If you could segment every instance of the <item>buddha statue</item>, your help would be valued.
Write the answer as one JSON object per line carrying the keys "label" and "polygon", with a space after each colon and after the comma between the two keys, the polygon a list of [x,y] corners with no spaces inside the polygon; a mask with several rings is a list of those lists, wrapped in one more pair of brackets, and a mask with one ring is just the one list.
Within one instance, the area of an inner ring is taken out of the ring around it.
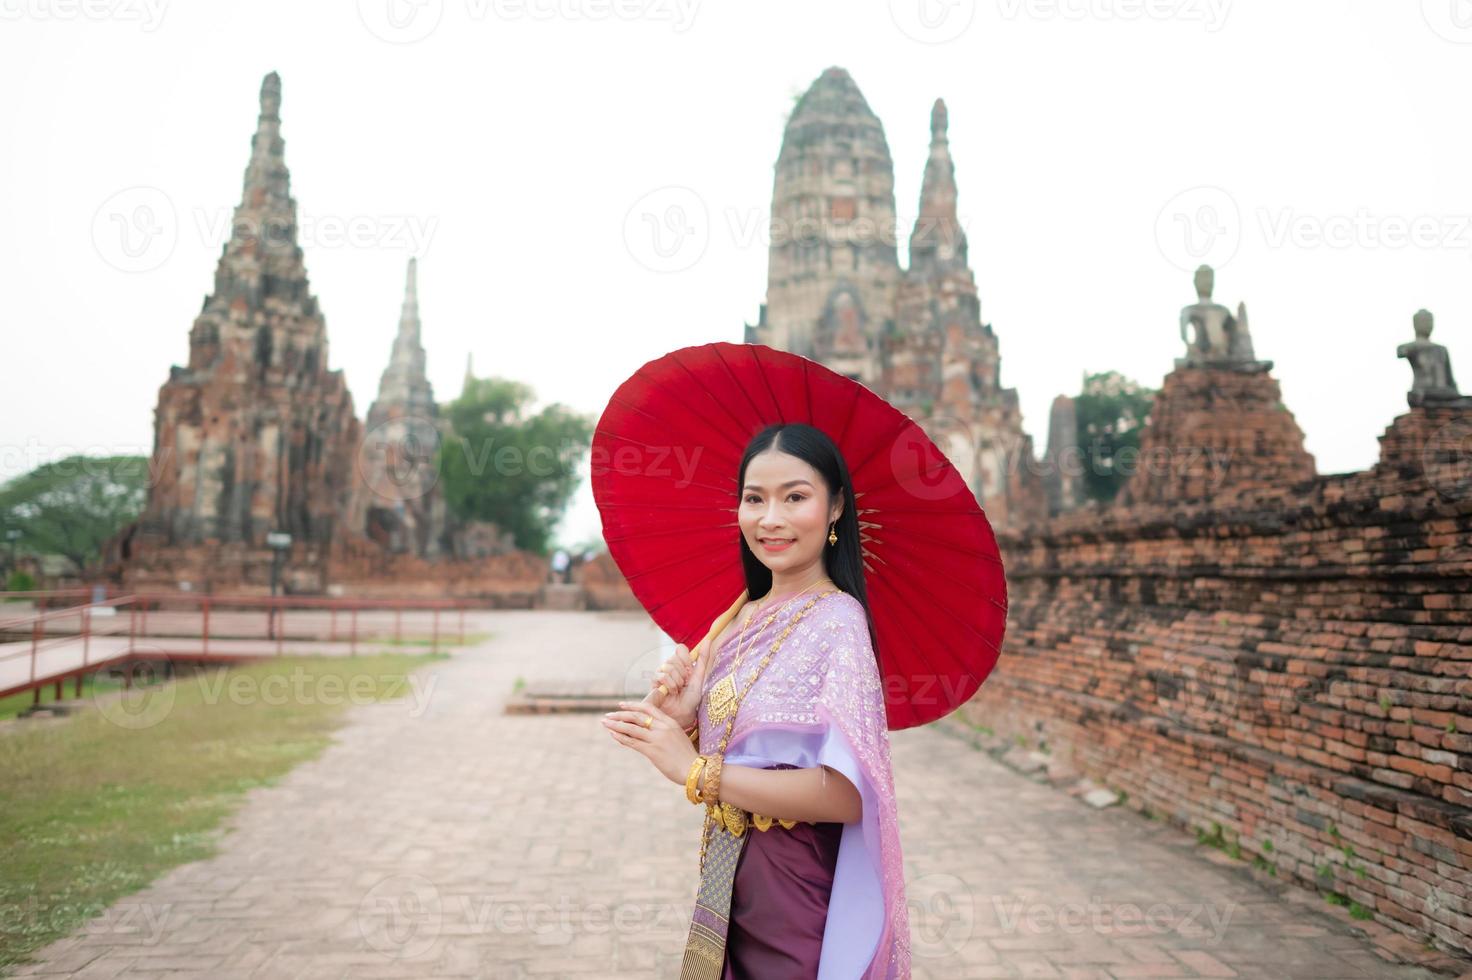
{"label": "buddha statue", "polygon": [[[1210,266],[1202,265],[1194,273],[1194,283],[1198,299],[1196,303],[1184,307],[1180,313],[1180,331],[1182,340],[1187,346],[1187,356],[1176,360],[1176,366],[1221,367],[1250,372],[1264,371],[1271,367],[1271,362],[1256,360],[1248,327],[1245,303],[1239,303],[1236,315],[1225,306],[1212,300],[1214,285],[1214,272]],[[1189,335],[1194,327],[1194,337]]]}
{"label": "buddha statue", "polygon": [[1433,327],[1433,315],[1423,308],[1413,315],[1414,340],[1397,346],[1397,357],[1408,359],[1413,371],[1413,385],[1407,396],[1408,404],[1413,407],[1429,404],[1462,402],[1464,396],[1460,396],[1452,372],[1448,350],[1444,346],[1429,340]]}

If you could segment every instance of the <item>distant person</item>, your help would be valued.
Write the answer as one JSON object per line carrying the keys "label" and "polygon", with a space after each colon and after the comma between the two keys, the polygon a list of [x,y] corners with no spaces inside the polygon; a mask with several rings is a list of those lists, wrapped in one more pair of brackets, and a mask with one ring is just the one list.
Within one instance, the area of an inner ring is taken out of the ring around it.
{"label": "distant person", "polygon": [[554,580],[566,584],[569,580],[568,572],[570,567],[570,555],[565,549],[558,547],[552,557],[552,568],[554,575]]}

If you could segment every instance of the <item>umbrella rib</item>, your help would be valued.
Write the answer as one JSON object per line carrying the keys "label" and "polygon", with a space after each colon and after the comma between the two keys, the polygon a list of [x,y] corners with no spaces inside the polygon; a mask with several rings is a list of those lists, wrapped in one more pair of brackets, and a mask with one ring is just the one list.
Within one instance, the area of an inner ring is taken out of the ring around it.
{"label": "umbrella rib", "polygon": [[[713,345],[713,354],[737,390],[741,392],[751,410],[754,417],[760,422],[762,418],[762,414],[743,385],[741,384],[732,367],[723,355],[720,349],[721,345]],[[739,421],[732,415],[733,421]]]}
{"label": "umbrella rib", "polygon": [[801,387],[803,392],[805,404],[805,417],[811,425],[814,415],[809,375],[809,360],[804,357],[799,360],[801,375]]}
{"label": "umbrella rib", "polygon": [[704,577],[693,582],[686,588],[659,603],[651,609],[645,607],[651,615],[657,610],[664,608],[672,602],[697,589],[719,575],[724,573],[725,569],[723,568],[712,572]]}
{"label": "umbrella rib", "polygon": [[[615,393],[609,401],[613,404],[617,404],[626,411],[641,415],[656,425],[669,425],[668,419],[657,416],[647,411],[639,404]],[[597,428],[595,434],[599,432],[630,442],[637,442],[631,438],[607,429]],[[636,443],[646,448],[651,448],[643,444]],[[721,435],[727,435],[723,430]],[[650,384],[655,384],[651,380]]]}
{"label": "umbrella rib", "polygon": [[[612,440],[646,450],[657,450],[669,447],[662,447],[644,443],[625,435],[611,432],[607,430],[597,429],[594,434],[602,433]],[[715,493],[728,494],[732,492],[731,487],[720,487],[700,482],[691,481],[685,487],[696,487],[709,490]]]}
{"label": "umbrella rib", "polygon": [[908,416],[901,414],[899,426],[885,438],[875,441],[875,449],[861,462],[859,466],[851,469],[851,474],[869,464],[884,448],[892,446],[896,437],[904,428],[906,424],[912,423]]}
{"label": "umbrella rib", "polygon": [[630,541],[631,540],[640,541],[657,537],[676,535],[688,537],[700,529],[686,528],[662,528],[655,530],[640,528],[636,534],[617,534],[611,537],[605,535],[605,541],[610,543]]}
{"label": "umbrella rib", "polygon": [[752,354],[759,367],[758,373],[778,414],[778,421],[787,424],[786,413],[780,400],[772,387],[764,365],[761,364],[761,359],[757,351],[753,349]]}
{"label": "umbrella rib", "polygon": [[[847,437],[848,431],[855,415],[854,408],[861,394],[861,387],[856,381],[852,386],[852,395],[850,404],[844,414],[844,424],[840,434],[835,441],[841,446]],[[850,467],[850,478],[854,470]]]}
{"label": "umbrella rib", "polygon": [[[924,643],[913,643],[911,649],[932,675],[938,676],[939,672],[924,651]],[[876,576],[876,581],[893,594],[896,600],[894,607],[896,610],[909,609],[900,598],[888,576]],[[929,633],[931,640],[935,642],[937,646],[944,646],[935,635],[928,630],[923,618],[914,621],[918,626],[918,631]],[[917,628],[912,624],[912,630]]]}
{"label": "umbrella rib", "polygon": [[[740,419],[732,412],[726,404],[709,391],[708,387],[701,381],[684,361],[678,357],[673,357],[672,362],[679,367],[703,394],[724,413],[736,428],[740,428],[742,424]],[[733,438],[730,434],[716,425],[715,430],[727,440],[736,452],[739,453],[745,448]]]}
{"label": "umbrella rib", "polygon": [[[699,511],[706,512],[711,509],[711,504],[703,503],[687,505],[665,504],[661,503],[658,508],[659,511]],[[615,509],[627,509],[631,508],[650,509],[648,501],[627,501],[621,502],[611,501],[599,503],[600,508]],[[735,522],[730,526],[736,526]]]}
{"label": "umbrella rib", "polygon": [[[950,616],[950,618],[976,637],[1000,656],[1000,646],[959,616],[947,606],[939,603],[933,603],[934,607],[942,610]],[[899,588],[893,583],[902,576],[890,576],[886,583],[898,596]]]}
{"label": "umbrella rib", "polygon": [[[918,473],[913,478],[923,477],[938,469],[943,470],[954,465],[952,461],[936,446],[940,458]],[[878,485],[865,488],[870,491],[896,485],[901,481],[897,475],[892,481]],[[964,485],[964,478],[961,479]]]}
{"label": "umbrella rib", "polygon": [[[899,533],[903,538],[921,540],[953,552],[1001,564],[1000,555],[985,551],[957,545],[947,540],[936,537],[908,527]],[[903,550],[899,544],[892,539],[889,542],[890,546]],[[884,525],[872,524],[870,526],[884,529]],[[871,540],[880,540],[871,536]]]}

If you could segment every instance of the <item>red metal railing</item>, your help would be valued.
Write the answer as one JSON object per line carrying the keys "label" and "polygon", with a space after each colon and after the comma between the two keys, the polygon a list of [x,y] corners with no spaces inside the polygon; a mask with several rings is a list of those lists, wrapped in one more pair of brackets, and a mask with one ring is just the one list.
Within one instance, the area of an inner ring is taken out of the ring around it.
{"label": "red metal railing", "polygon": [[[230,662],[284,654],[288,639],[311,652],[357,654],[359,645],[372,640],[402,642],[406,612],[426,620],[432,650],[442,638],[442,616],[455,615],[456,642],[464,644],[466,601],[453,599],[393,599],[197,595],[189,593],[136,593],[47,610],[47,606],[59,601],[93,595],[89,589],[73,589],[48,592],[0,593],[0,602],[12,598],[34,600],[37,609],[8,617],[0,604],[0,697],[32,690],[38,704],[42,688],[53,683],[59,700],[65,679],[75,678],[75,693],[80,695],[83,674],[111,662],[151,659]],[[346,636],[342,636],[338,617],[347,617]],[[392,613],[392,630],[388,628],[387,615]]]}

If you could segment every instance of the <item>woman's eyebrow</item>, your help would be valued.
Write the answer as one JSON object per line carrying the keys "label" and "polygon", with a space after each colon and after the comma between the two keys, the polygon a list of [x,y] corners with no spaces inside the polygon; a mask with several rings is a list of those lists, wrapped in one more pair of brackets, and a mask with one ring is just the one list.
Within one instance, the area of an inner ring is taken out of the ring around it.
{"label": "woman's eyebrow", "polygon": [[[803,479],[797,479],[782,484],[780,488],[785,488],[802,484],[812,485],[810,481]],[[753,484],[747,484],[743,489],[752,490],[762,490],[760,486]]]}

